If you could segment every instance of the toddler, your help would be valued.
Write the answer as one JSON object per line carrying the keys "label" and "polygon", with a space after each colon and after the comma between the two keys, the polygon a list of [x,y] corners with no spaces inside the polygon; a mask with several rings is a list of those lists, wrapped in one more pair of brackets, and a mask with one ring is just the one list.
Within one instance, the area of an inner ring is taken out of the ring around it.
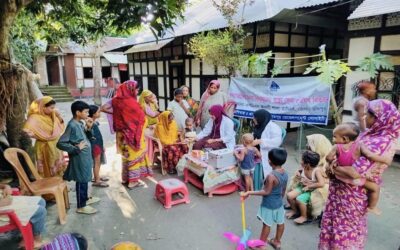
{"label": "toddler", "polygon": [[233,151],[236,157],[240,163],[240,168],[241,172],[245,179],[246,191],[252,191],[253,189],[253,181],[252,177],[254,173],[255,165],[255,158],[261,158],[261,155],[258,149],[255,147],[253,145],[254,138],[252,134],[248,133],[246,133],[241,138],[244,148]]}
{"label": "toddler", "polygon": [[348,166],[346,173],[340,173],[334,170],[335,177],[340,180],[346,183],[359,186],[363,186],[369,191],[368,210],[376,214],[380,214],[380,210],[376,206],[378,202],[380,189],[379,185],[376,183],[363,178],[351,167],[360,156],[362,155],[368,158],[369,160],[390,165],[392,159],[380,156],[372,152],[365,146],[357,142],[357,138],[360,132],[359,129],[355,123],[343,123],[336,127],[333,132],[333,141],[335,144],[326,158],[330,164],[336,157],[338,166],[343,167]]}
{"label": "toddler", "polygon": [[94,181],[92,186],[101,187],[107,187],[110,186],[106,183],[109,179],[104,177],[100,177],[100,168],[101,164],[105,164],[105,151],[103,143],[103,138],[99,126],[99,122],[96,120],[100,118],[100,108],[95,105],[89,105],[89,117],[93,119],[92,134],[92,138],[91,136],[90,140],[92,151],[92,155],[94,163],[93,173],[94,177]]}
{"label": "toddler", "polygon": [[[258,195],[263,196],[262,201],[257,216],[263,223],[262,232],[261,230],[260,240],[267,242],[275,249],[281,249],[281,240],[284,230],[284,212],[283,201],[288,179],[288,175],[282,166],[286,161],[287,157],[287,153],[285,149],[278,148],[274,148],[268,152],[269,163],[272,168],[272,172],[266,176],[263,190],[259,191],[248,191],[241,193],[242,197],[246,198],[250,195]],[[273,224],[277,224],[276,234],[274,239],[268,239],[271,228]]]}
{"label": "toddler", "polygon": [[293,219],[297,217],[294,222],[299,225],[303,224],[307,222],[307,207],[310,202],[311,196],[311,192],[315,189],[323,187],[325,185],[325,181],[323,177],[321,168],[317,167],[320,160],[319,154],[311,151],[305,151],[302,156],[301,165],[302,169],[301,169],[295,174],[302,178],[301,179],[300,183],[292,190],[287,194],[287,200],[290,205],[291,209],[287,214],[287,219]]}

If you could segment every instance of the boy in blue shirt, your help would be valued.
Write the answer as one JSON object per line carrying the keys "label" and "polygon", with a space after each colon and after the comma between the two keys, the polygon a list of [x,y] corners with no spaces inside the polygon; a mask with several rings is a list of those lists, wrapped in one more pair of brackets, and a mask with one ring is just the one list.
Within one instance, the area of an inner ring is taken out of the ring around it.
{"label": "boy in blue shirt", "polygon": [[[260,236],[260,240],[267,242],[276,249],[281,249],[281,241],[280,241],[284,231],[284,227],[285,213],[283,205],[283,198],[285,194],[288,179],[288,175],[282,166],[286,162],[287,156],[286,150],[281,148],[275,148],[270,150],[268,154],[270,164],[272,168],[272,172],[266,177],[263,190],[259,191],[249,191],[241,193],[241,196],[246,198],[250,195],[259,195],[263,197],[257,216],[263,223],[262,231]],[[277,224],[276,237],[273,239],[268,240],[268,238],[272,224]]]}
{"label": "boy in blue shirt", "polygon": [[89,113],[89,105],[82,101],[75,101],[71,106],[71,110],[73,117],[69,122],[64,133],[60,138],[57,144],[58,149],[68,152],[69,158],[69,163],[64,175],[64,179],[70,181],[76,181],[77,213],[88,214],[93,214],[97,212],[97,210],[89,205],[101,200],[96,197],[88,198],[88,184],[92,179],[92,174],[93,162],[90,142],[88,138],[91,138],[90,131],[94,121],[88,117]]}

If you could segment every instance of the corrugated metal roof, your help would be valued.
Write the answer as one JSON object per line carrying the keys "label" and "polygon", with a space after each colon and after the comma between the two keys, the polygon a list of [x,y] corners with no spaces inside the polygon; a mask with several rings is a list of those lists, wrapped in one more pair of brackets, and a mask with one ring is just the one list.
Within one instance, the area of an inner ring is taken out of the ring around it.
{"label": "corrugated metal roof", "polygon": [[104,53],[103,55],[110,63],[119,64],[126,64],[128,63],[127,58],[127,56],[121,53]]}
{"label": "corrugated metal roof", "polygon": [[[299,8],[313,7],[314,6],[322,5],[335,2],[339,2],[341,0],[301,0],[304,2],[299,4],[296,8],[295,6],[296,9]],[[290,1],[288,2],[292,2],[294,1]]]}
{"label": "corrugated metal roof", "polygon": [[135,45],[126,51],[125,50],[124,54],[142,52],[149,51],[153,51],[161,49],[163,47],[173,40],[173,38],[168,39],[162,40],[147,43]]}
{"label": "corrugated metal roof", "polygon": [[[83,54],[94,53],[95,48],[95,44],[89,44],[85,46],[76,43],[71,41],[60,47],[61,52],[65,53],[78,54]],[[123,46],[127,46],[128,42],[128,38],[110,37],[106,37],[104,38],[103,38],[100,44],[100,52],[103,52],[115,49]]]}
{"label": "corrugated metal roof", "polygon": [[397,12],[400,12],[400,0],[364,0],[353,12],[348,18],[349,20],[359,18],[379,15]]}
{"label": "corrugated metal roof", "polygon": [[[162,39],[168,39],[185,35],[198,33],[204,31],[215,30],[227,27],[228,25],[226,20],[214,6],[211,0],[200,0],[190,5],[183,14],[185,20],[177,20],[176,24],[173,29],[168,29]],[[302,8],[325,4],[339,1],[341,0],[255,0],[251,5],[247,4],[243,10],[243,5],[239,5],[237,14],[234,16],[234,20],[239,23],[239,20],[243,19],[241,23],[246,24],[264,20],[270,19],[286,9],[293,9]],[[145,30],[132,36],[128,40],[127,45],[131,45],[151,42],[155,40],[153,33],[149,30]],[[129,49],[126,53],[132,53]]]}

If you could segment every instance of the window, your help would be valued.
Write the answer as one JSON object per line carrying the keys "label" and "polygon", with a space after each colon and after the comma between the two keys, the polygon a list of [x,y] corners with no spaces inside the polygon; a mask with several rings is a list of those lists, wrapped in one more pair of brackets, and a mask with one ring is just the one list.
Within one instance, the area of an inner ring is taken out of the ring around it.
{"label": "window", "polygon": [[93,77],[93,68],[91,67],[83,67],[83,73],[84,79],[92,79]]}
{"label": "window", "polygon": [[111,67],[102,67],[102,77],[105,78],[111,77]]}
{"label": "window", "polygon": [[158,81],[157,77],[148,77],[148,89],[152,92],[158,97],[159,93],[158,92]]}
{"label": "window", "polygon": [[138,83],[139,92],[139,96],[143,90],[143,77],[141,76],[134,76],[134,80]]}

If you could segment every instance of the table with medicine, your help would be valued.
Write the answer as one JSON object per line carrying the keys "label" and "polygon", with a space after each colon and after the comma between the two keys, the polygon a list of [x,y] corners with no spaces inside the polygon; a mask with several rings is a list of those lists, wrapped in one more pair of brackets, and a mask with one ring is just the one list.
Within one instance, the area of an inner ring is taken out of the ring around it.
{"label": "table with medicine", "polygon": [[215,194],[228,194],[237,191],[238,187],[238,183],[240,180],[240,171],[237,165],[237,162],[232,150],[228,149],[220,149],[206,152],[194,150],[184,156],[185,162],[183,168],[184,180],[186,183],[190,183],[198,188],[202,189],[204,193],[211,197]]}

